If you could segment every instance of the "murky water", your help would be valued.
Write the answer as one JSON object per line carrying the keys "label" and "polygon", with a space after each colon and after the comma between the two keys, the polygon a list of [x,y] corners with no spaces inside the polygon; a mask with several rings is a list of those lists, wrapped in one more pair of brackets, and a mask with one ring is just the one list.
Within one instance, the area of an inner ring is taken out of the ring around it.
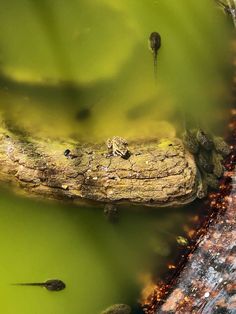
{"label": "murky water", "polygon": [[[183,215],[182,210],[158,211],[146,213],[142,210],[136,211],[123,207],[119,223],[114,225],[107,222],[100,209],[90,208],[85,209],[70,205],[65,206],[27,200],[1,192],[0,222],[1,238],[0,242],[1,250],[1,275],[0,292],[2,296],[0,307],[1,313],[22,313],[26,314],[57,313],[61,314],[68,313],[98,313],[112,303],[134,303],[139,297],[141,286],[141,278],[149,275],[152,270],[162,270],[173,246],[176,246],[176,234],[183,234],[183,226],[189,223],[187,215]],[[39,282],[58,277],[68,285],[64,291],[56,293],[51,293],[39,287],[12,286],[11,283],[24,282]]]}
{"label": "murky water", "polygon": [[[117,135],[129,138],[164,137],[179,134],[183,128],[185,116],[188,123],[222,134],[227,116],[226,109],[230,75],[230,48],[229,43],[232,31],[232,22],[209,0],[117,0],[74,0],[69,2],[65,0],[20,0],[0,0],[0,102],[1,116],[16,132],[24,132],[43,137],[72,137],[79,140],[92,141],[104,141],[108,136]],[[192,213],[191,208],[179,209],[136,210],[123,208],[120,223],[111,226],[104,218],[101,209],[85,208],[34,201],[14,196],[2,189],[0,211],[0,242],[1,252],[0,271],[1,275],[0,292],[2,297],[0,312],[8,314],[56,313],[71,314],[97,314],[111,304],[120,302],[134,305],[140,294],[141,284],[138,278],[148,276],[154,270],[161,273],[176,243],[175,236],[183,232],[183,225],[187,224]],[[43,281],[54,277],[64,280],[67,285],[66,290],[54,294],[37,287],[22,287],[10,286],[15,282],[26,282]],[[153,74],[153,56],[147,45],[151,31],[158,31],[162,38],[162,46],[158,54],[156,84]]]}
{"label": "murky water", "polygon": [[[56,1],[36,0],[2,1],[0,13],[0,53],[2,77],[1,90],[1,107],[5,109],[5,115],[10,119],[16,120],[20,126],[42,135],[75,136],[80,139],[97,138],[101,140],[108,136],[116,134],[128,137],[162,136],[173,135],[176,131],[170,123],[179,126],[183,125],[183,111],[187,112],[187,120],[206,126],[219,128],[219,124],[225,119],[221,109],[227,94],[227,81],[229,66],[229,41],[232,23],[215,5],[213,1],[176,0],[140,0],[120,0],[115,2],[111,0],[95,1],[73,1],[69,4],[64,0]],[[157,85],[153,76],[153,60],[151,52],[148,48],[148,40],[150,33],[156,29],[162,36],[162,46],[158,54],[157,67]],[[85,108],[91,111],[90,119],[78,120],[78,113]],[[210,117],[215,113],[214,122]]]}

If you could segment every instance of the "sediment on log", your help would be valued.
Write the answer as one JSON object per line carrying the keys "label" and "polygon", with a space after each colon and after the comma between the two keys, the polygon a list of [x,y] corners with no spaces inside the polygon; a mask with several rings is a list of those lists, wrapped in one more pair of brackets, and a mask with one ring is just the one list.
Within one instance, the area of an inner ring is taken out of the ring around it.
{"label": "sediment on log", "polygon": [[[10,183],[15,186],[19,186],[29,195],[36,195],[52,199],[89,200],[107,203],[127,202],[133,204],[139,204],[153,206],[180,206],[192,202],[196,197],[198,191],[199,175],[192,155],[185,150],[181,141],[177,138],[143,142],[137,141],[129,144],[130,157],[126,159],[116,156],[108,156],[106,144],[77,144],[70,142],[66,142],[20,137],[5,129],[0,132],[0,181]],[[72,151],[68,157],[64,156],[65,149]]]}

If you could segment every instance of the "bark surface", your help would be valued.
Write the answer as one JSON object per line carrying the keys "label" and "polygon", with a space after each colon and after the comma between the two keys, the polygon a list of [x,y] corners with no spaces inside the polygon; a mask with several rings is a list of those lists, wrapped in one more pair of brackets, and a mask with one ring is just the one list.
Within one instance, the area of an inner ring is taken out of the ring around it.
{"label": "bark surface", "polygon": [[[3,128],[0,137],[0,181],[10,183],[25,190],[28,195],[38,195],[48,198],[56,199],[89,200],[108,203],[125,202],[153,206],[180,206],[191,202],[196,198],[199,181],[198,173],[193,156],[184,149],[182,142],[178,139],[165,139],[157,141],[141,142],[134,142],[129,144],[130,157],[126,159],[116,156],[108,156],[106,144],[97,145],[81,144],[66,142],[35,139],[23,137],[21,138]],[[63,156],[66,149],[70,150],[69,156]]]}
{"label": "bark surface", "polygon": [[[200,239],[197,247],[193,254],[189,255],[187,264],[178,279],[175,288],[162,306],[157,310],[156,314],[169,314],[174,313],[178,314],[185,313],[205,314],[209,313],[218,314],[223,313],[228,314],[232,314],[236,313],[236,222],[235,217],[236,197],[235,193],[225,199],[225,203],[221,204],[222,207],[226,206],[227,210],[220,211],[217,217],[208,229],[206,234]],[[234,182],[236,179],[234,173]]]}

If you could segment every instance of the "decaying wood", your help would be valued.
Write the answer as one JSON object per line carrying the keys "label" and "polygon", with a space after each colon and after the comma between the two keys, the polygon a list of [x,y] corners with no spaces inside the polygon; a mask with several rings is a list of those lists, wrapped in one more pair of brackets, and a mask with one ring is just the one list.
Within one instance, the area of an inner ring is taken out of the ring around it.
{"label": "decaying wood", "polygon": [[[100,145],[81,145],[73,143],[35,139],[21,139],[5,129],[2,129],[0,140],[0,181],[9,182],[24,189],[28,195],[38,195],[48,198],[55,198],[77,200],[90,200],[104,202],[127,202],[135,204],[141,204],[159,206],[169,206],[185,204],[195,200],[198,188],[198,174],[193,157],[184,149],[181,140],[177,139],[129,143],[129,150],[131,154],[127,160],[116,156],[108,156],[105,143]],[[70,149],[71,153],[68,157],[64,156],[65,149]]]}
{"label": "decaying wood", "polygon": [[[230,196],[225,196],[220,199],[212,200],[212,206],[216,211],[220,205],[220,210],[215,220],[213,220],[205,235],[201,238],[195,251],[188,256],[188,262],[178,279],[174,289],[163,305],[155,312],[159,314],[175,313],[179,314],[184,313],[226,313],[231,314],[236,313],[236,221],[235,217],[236,201],[236,195],[233,191]],[[234,174],[234,182],[236,178],[236,174]]]}

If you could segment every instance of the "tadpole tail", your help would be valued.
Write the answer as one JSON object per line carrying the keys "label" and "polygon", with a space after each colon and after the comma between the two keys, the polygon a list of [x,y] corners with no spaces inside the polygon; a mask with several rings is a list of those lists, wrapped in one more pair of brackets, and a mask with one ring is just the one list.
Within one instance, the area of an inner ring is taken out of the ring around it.
{"label": "tadpole tail", "polygon": [[157,53],[154,53],[153,55],[153,59],[154,73],[154,79],[156,85],[157,83]]}
{"label": "tadpole tail", "polygon": [[19,286],[45,286],[45,283],[13,283],[10,285]]}
{"label": "tadpole tail", "polygon": [[184,105],[181,105],[180,110],[181,110],[182,122],[183,128],[185,132],[187,129],[186,112],[183,106]]}

